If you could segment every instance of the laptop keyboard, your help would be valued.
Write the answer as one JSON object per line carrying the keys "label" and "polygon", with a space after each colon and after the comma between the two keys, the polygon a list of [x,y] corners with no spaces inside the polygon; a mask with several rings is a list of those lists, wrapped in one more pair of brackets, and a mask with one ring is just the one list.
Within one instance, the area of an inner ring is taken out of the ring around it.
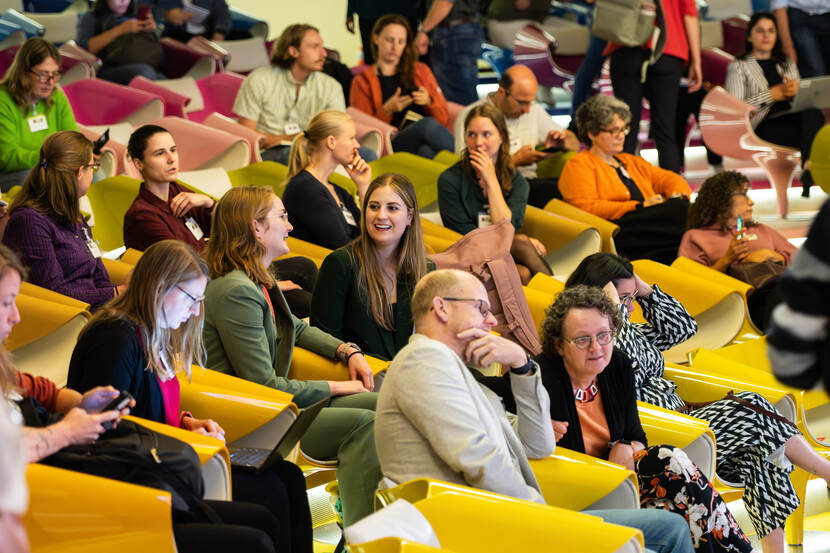
{"label": "laptop keyboard", "polygon": [[229,451],[231,463],[235,465],[256,466],[260,465],[267,459],[271,452],[271,450],[256,448],[249,448],[243,447],[241,448],[235,448],[231,451]]}

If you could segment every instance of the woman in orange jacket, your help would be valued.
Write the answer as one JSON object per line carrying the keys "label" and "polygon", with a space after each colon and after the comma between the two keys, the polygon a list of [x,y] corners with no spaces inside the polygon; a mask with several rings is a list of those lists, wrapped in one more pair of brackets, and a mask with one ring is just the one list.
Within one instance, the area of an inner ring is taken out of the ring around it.
{"label": "woman in orange jacket", "polygon": [[652,165],[642,157],[621,153],[631,116],[628,106],[618,99],[602,94],[589,99],[577,110],[576,117],[580,138],[590,148],[568,159],[559,180],[559,189],[564,200],[583,210],[618,224],[621,232],[614,238],[618,252],[632,259],[647,258],[669,264],[676,258],[678,245],[684,232],[690,187],[679,174]]}
{"label": "woman in orange jacket", "polygon": [[454,139],[447,127],[449,117],[446,101],[429,67],[417,61],[412,32],[407,20],[399,14],[389,14],[378,19],[372,31],[373,52],[377,61],[353,79],[350,94],[350,105],[401,129],[392,142],[394,150],[408,152],[432,159],[439,150],[453,151]]}

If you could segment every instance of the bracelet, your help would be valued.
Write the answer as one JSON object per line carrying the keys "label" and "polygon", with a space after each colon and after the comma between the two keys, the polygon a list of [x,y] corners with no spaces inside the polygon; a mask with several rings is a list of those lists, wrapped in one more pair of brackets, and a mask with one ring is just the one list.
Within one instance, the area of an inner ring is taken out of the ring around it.
{"label": "bracelet", "polygon": [[528,360],[526,364],[520,367],[510,369],[510,373],[520,376],[525,375],[531,372],[535,367],[535,363],[532,359],[528,358]]}
{"label": "bracelet", "polygon": [[360,350],[359,348],[354,351],[353,351],[347,356],[346,357],[345,364],[349,365],[348,364],[348,363],[352,356],[356,355],[357,354],[363,354],[362,350]]}
{"label": "bracelet", "polygon": [[359,347],[356,343],[350,342],[343,342],[338,348],[336,354],[340,361],[348,365],[348,359],[354,352],[348,356],[346,353],[349,348],[353,348],[358,352],[362,353]]}

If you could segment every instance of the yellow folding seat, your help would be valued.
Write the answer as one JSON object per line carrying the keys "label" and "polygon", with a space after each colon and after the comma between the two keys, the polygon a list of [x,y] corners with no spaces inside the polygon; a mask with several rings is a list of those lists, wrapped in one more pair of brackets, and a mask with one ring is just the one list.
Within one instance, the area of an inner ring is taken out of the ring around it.
{"label": "yellow folding seat", "polygon": [[284,255],[280,259],[296,256],[302,256],[311,259],[319,267],[322,261],[333,251],[327,248],[302,240],[289,236],[286,241],[290,250],[288,254]]}
{"label": "yellow folding seat", "polygon": [[[348,367],[341,362],[329,359],[300,347],[295,346],[289,371],[288,377],[300,380],[329,380],[340,381],[349,380],[349,374]],[[365,354],[367,361],[375,376],[388,370],[389,362]]]}
{"label": "yellow folding seat", "polygon": [[247,166],[228,171],[228,176],[233,187],[250,186],[261,186],[273,188],[276,195],[281,196],[284,189],[283,183],[288,173],[288,169],[286,165],[281,164],[271,161],[261,161],[263,162],[253,163]]}
{"label": "yellow folding seat", "polygon": [[103,250],[108,251],[122,247],[124,243],[123,232],[123,223],[124,215],[139,192],[140,180],[121,175],[107,178],[91,184],[87,193],[93,212],[95,224],[92,228],[93,236],[99,243]]}
{"label": "yellow folding seat", "polygon": [[172,528],[171,498],[168,492],[38,464],[30,464],[26,475],[29,491],[29,507],[23,520],[33,553],[59,552],[64,553],[109,553],[116,551],[123,553],[176,553]]}
{"label": "yellow folding seat", "polygon": [[458,553],[445,548],[437,548],[395,537],[387,537],[360,544],[351,544],[348,550],[354,553],[434,553],[438,552],[453,553]]}
{"label": "yellow folding seat", "polygon": [[548,253],[545,258],[555,275],[568,275],[574,270],[584,257],[600,251],[601,243],[600,231],[595,227],[577,220],[545,211],[528,205],[526,209],[523,226],[517,232],[522,233],[539,240],[545,247]]}
{"label": "yellow folding seat", "polygon": [[544,210],[570,219],[584,223],[595,229],[600,233],[601,239],[601,252],[616,253],[613,237],[619,232],[619,226],[607,220],[584,211],[561,200],[553,199],[545,205]]}
{"label": "yellow folding seat", "polygon": [[433,161],[449,166],[453,165],[461,160],[461,156],[453,152],[446,150],[441,150],[434,156]]}
{"label": "yellow folding seat", "polygon": [[412,183],[414,187],[418,204],[421,209],[437,202],[438,197],[437,190],[437,180],[441,173],[447,169],[447,165],[412,154],[404,152],[398,152],[380,158],[369,163],[374,178],[386,173],[400,173],[406,175]]}

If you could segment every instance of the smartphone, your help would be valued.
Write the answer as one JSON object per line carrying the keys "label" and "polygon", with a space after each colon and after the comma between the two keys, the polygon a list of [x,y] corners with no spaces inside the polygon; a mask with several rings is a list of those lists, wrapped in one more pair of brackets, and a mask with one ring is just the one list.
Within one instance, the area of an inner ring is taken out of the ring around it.
{"label": "smartphone", "polygon": [[108,127],[104,133],[97,138],[93,144],[93,153],[96,155],[100,155],[101,151],[104,146],[109,140],[109,133],[110,129]]}
{"label": "smartphone", "polygon": [[[125,408],[134,397],[129,392],[121,391],[117,397],[101,410],[102,413],[113,410],[121,411],[121,409]],[[112,421],[107,421],[102,424],[106,432],[112,429]]]}
{"label": "smartphone", "polygon": [[139,6],[137,13],[137,20],[146,20],[150,18],[151,14],[151,7],[147,4]]}
{"label": "smartphone", "polygon": [[546,147],[543,146],[537,147],[537,151],[554,154],[555,153],[564,152],[568,149],[562,145],[557,145]]}
{"label": "smartphone", "polygon": [[744,230],[744,224],[742,216],[739,215],[737,218],[736,229],[737,233],[736,238],[739,239],[739,240],[743,238]]}

